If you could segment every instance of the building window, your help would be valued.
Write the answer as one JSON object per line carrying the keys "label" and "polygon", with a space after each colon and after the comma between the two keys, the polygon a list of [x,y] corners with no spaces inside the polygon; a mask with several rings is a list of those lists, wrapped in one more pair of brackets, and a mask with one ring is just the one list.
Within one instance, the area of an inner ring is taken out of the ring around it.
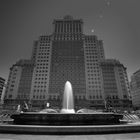
{"label": "building window", "polygon": [[123,95],[124,98],[127,99],[127,95]]}
{"label": "building window", "polygon": [[12,98],[12,95],[10,93],[9,98]]}

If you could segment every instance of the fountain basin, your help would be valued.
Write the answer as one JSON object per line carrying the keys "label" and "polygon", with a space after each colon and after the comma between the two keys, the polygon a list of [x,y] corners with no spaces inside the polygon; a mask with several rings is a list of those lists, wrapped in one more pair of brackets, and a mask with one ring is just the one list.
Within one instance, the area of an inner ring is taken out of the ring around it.
{"label": "fountain basin", "polygon": [[123,117],[123,115],[114,113],[107,113],[101,112],[97,113],[88,113],[90,114],[84,113],[69,113],[71,114],[63,113],[47,113],[29,112],[23,112],[25,113],[15,114],[10,117],[13,119],[14,119],[14,123],[17,124],[27,124],[38,125],[36,124],[43,125],[58,125],[63,126],[61,125],[66,126],[73,125],[91,125],[96,124],[100,125],[107,124],[115,124],[120,123],[120,119],[124,118]]}
{"label": "fountain basin", "polygon": [[0,132],[3,133],[21,134],[44,134],[62,135],[77,134],[83,135],[88,134],[106,134],[121,133],[125,133],[140,132],[140,123],[132,123],[130,124],[126,124],[108,125],[92,125],[70,126],[51,126],[33,125],[18,125],[4,124],[0,124]]}

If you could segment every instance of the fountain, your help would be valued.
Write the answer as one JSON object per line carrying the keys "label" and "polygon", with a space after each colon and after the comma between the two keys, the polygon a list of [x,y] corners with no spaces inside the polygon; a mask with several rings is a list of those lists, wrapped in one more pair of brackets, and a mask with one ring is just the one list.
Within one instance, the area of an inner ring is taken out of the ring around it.
{"label": "fountain", "polygon": [[64,88],[63,104],[63,106],[60,112],[61,113],[75,113],[73,99],[73,93],[71,83],[68,81],[67,81]]}
{"label": "fountain", "polygon": [[65,84],[64,90],[63,101],[62,109],[59,112],[53,109],[47,108],[48,109],[44,109],[39,112],[23,112],[15,114],[12,115],[11,118],[14,119],[14,123],[17,124],[30,124],[49,125],[85,125],[102,124],[113,124],[120,123],[120,119],[124,118],[122,117],[124,116],[116,113],[108,112],[99,112],[91,110],[83,109],[81,109],[76,112],[75,113],[74,107],[73,92],[71,83],[68,80]]}
{"label": "fountain", "polygon": [[[0,132],[9,133],[27,133],[36,134],[40,133],[49,134],[65,134],[63,135],[70,134],[80,134],[109,133],[122,133],[135,132],[139,132],[140,130],[140,122],[139,117],[133,114],[127,114],[127,113],[123,115],[115,113],[107,112],[98,112],[93,110],[87,109],[81,109],[77,111],[74,110],[74,106],[73,93],[71,83],[67,81],[64,88],[63,102],[62,109],[59,111],[49,108],[49,105],[47,105],[47,108],[42,110],[39,112],[25,112],[20,110],[20,106],[18,106],[17,113],[12,115],[11,117],[14,121],[13,120],[13,124],[2,124],[1,122],[0,128]],[[123,119],[123,124],[121,120]]]}

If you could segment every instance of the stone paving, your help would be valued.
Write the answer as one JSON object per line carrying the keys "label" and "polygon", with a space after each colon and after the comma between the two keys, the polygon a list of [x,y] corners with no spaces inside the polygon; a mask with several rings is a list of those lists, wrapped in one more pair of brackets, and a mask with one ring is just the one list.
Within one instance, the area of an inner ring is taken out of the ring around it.
{"label": "stone paving", "polygon": [[140,140],[140,133],[127,133],[125,134],[114,134],[98,135],[22,135],[6,134],[0,134],[0,140]]}

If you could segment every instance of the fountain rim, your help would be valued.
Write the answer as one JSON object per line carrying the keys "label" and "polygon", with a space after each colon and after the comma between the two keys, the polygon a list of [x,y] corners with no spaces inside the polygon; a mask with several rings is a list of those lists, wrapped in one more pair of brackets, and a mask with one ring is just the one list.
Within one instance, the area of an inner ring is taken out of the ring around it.
{"label": "fountain rim", "polygon": [[83,113],[54,113],[40,112],[42,113],[38,112],[21,112],[19,113],[15,113],[18,114],[44,114],[42,115],[47,114],[45,115],[50,114],[62,115],[60,114],[64,115],[62,114],[71,115],[73,114],[74,115],[86,114],[84,115],[93,114],[115,114],[119,115],[117,114],[122,115],[118,113],[108,112],[97,112]]}
{"label": "fountain rim", "polygon": [[[96,125],[88,126],[90,125],[80,126],[49,126],[31,125],[14,125],[8,124],[10,125],[4,124],[0,125],[0,129],[1,133],[5,133],[18,134],[41,134],[51,134],[56,135],[56,134],[60,135],[62,134],[66,135],[71,134],[107,134],[130,133],[140,132],[140,124],[136,124],[130,123],[132,124],[128,124],[110,125]],[[86,132],[85,130],[86,128]]]}

